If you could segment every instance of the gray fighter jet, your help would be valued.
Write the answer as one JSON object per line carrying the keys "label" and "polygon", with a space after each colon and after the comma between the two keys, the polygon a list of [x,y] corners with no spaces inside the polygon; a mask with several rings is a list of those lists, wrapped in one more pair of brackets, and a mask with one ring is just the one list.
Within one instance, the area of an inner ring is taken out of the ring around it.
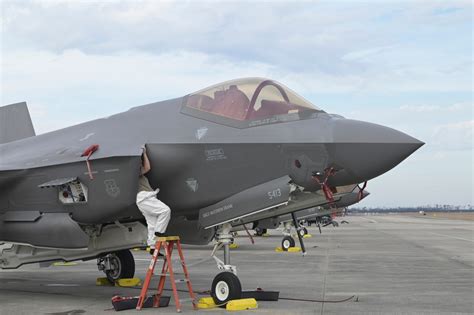
{"label": "gray fighter jet", "polygon": [[[300,234],[300,237],[304,237],[308,232],[308,231],[301,222],[305,221],[310,222],[314,222],[318,225],[320,234],[321,232],[321,225],[326,226],[330,224],[337,226],[337,222],[332,220],[332,216],[340,214],[345,208],[359,202],[370,194],[369,192],[355,185],[350,185],[343,187],[337,187],[340,197],[338,200],[322,206],[307,209],[296,212],[295,215],[297,224],[296,225],[292,215],[288,214],[255,222],[253,224],[251,228],[255,230],[257,236],[262,236],[270,229],[276,229],[281,226],[283,227],[283,237],[281,243],[281,248],[286,252],[290,247],[294,247],[296,243],[294,238],[292,236],[292,229],[296,230],[297,235]],[[328,218],[332,221],[328,224],[319,221],[323,218]]]}
{"label": "gray fighter jet", "polygon": [[[215,300],[220,303],[240,296],[241,285],[230,262],[229,245],[232,240],[231,229],[236,226],[335,202],[340,198],[336,187],[363,183],[390,170],[423,145],[420,141],[396,130],[375,124],[352,120],[326,113],[276,81],[258,78],[246,78],[222,83],[179,98],[136,107],[119,114],[36,136],[25,103],[15,104],[0,108],[0,164],[0,242],[11,244],[3,248],[0,258],[0,268],[15,268],[28,263],[63,260],[68,261],[98,258],[98,267],[112,280],[134,276],[134,261],[129,249],[143,245],[146,237],[144,219],[135,204],[142,150],[145,145],[153,167],[148,176],[152,186],[161,188],[158,197],[172,208],[172,218],[167,234],[181,236],[183,244],[208,244],[213,238],[216,243],[213,254],[221,273],[214,279],[212,290]],[[224,248],[224,262],[216,256],[217,250]]]}

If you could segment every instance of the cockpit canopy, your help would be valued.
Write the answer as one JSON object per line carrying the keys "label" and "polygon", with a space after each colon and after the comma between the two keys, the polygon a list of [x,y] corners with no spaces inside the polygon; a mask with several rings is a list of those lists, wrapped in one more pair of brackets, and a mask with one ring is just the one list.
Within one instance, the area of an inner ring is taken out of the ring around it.
{"label": "cockpit canopy", "polygon": [[224,82],[188,95],[183,106],[183,112],[197,117],[241,128],[255,126],[272,123],[297,120],[305,118],[312,114],[322,111],[283,85],[272,80],[260,78],[245,78]]}

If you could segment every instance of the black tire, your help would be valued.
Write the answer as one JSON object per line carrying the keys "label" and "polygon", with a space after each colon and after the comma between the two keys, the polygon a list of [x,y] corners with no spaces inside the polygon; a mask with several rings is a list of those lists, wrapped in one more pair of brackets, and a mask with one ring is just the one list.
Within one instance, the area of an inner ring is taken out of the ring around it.
{"label": "black tire", "polygon": [[308,230],[304,227],[303,227],[297,232],[300,233],[301,237],[303,237],[308,234]]}
{"label": "black tire", "polygon": [[109,270],[105,272],[107,278],[109,282],[113,284],[120,279],[126,279],[133,278],[135,273],[135,263],[133,255],[129,250],[122,250],[109,254],[112,255],[111,260],[111,264],[115,267],[114,270]]}
{"label": "black tire", "polygon": [[256,234],[256,236],[259,236],[260,237],[267,233],[267,229],[258,228],[258,226],[255,230]]}
{"label": "black tire", "polygon": [[216,305],[223,306],[228,302],[232,300],[236,300],[241,299],[242,295],[242,290],[241,283],[237,276],[230,272],[222,272],[217,275],[214,279],[212,283],[211,291],[211,295]]}
{"label": "black tire", "polygon": [[294,247],[295,247],[295,240],[290,236],[286,236],[282,239],[281,246],[283,250],[284,251],[288,251],[289,248]]}

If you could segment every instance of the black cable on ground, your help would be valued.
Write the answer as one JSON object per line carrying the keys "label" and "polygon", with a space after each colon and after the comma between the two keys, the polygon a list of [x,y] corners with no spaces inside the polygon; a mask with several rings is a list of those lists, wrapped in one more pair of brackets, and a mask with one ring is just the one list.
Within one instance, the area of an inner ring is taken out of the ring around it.
{"label": "black cable on ground", "polygon": [[[303,299],[287,297],[280,297],[279,300],[292,301],[299,302],[320,303],[333,303],[331,304],[342,303],[347,302],[356,298],[356,295],[352,295],[351,297],[346,298],[342,300],[325,300],[307,299]],[[207,291],[195,291],[193,292],[199,295],[205,295],[207,296],[211,294],[210,290],[205,290]],[[176,291],[181,292],[188,293],[189,291],[183,289],[179,289]],[[165,291],[172,291],[172,289],[166,289],[166,288],[162,290]],[[137,287],[136,289],[142,289]]]}
{"label": "black cable on ground", "polygon": [[280,297],[279,300],[293,301],[300,302],[322,303],[342,303],[347,302],[355,298],[357,296],[355,295],[354,295],[350,297],[342,300],[324,300],[306,299],[290,298]]}

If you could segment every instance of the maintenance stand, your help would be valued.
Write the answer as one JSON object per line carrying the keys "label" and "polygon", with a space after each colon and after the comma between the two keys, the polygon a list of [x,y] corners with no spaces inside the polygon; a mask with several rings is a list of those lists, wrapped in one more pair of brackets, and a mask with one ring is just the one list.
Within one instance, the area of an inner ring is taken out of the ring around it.
{"label": "maintenance stand", "polygon": [[[158,293],[153,298],[153,307],[157,308],[160,307],[160,299],[162,295],[167,275],[169,274],[171,284],[177,312],[181,312],[181,302],[180,302],[176,285],[177,283],[186,282],[194,309],[197,309],[197,305],[196,300],[189,277],[188,271],[186,266],[179,236],[170,236],[168,237],[162,237],[158,238],[155,246],[155,250],[152,257],[136,308],[137,310],[141,310],[147,297],[147,292],[152,278],[154,274],[154,270],[156,265],[161,247],[163,247],[165,252],[165,256],[158,286]],[[172,263],[172,255],[175,244],[178,251],[181,265],[184,273],[185,279],[175,279]]]}

